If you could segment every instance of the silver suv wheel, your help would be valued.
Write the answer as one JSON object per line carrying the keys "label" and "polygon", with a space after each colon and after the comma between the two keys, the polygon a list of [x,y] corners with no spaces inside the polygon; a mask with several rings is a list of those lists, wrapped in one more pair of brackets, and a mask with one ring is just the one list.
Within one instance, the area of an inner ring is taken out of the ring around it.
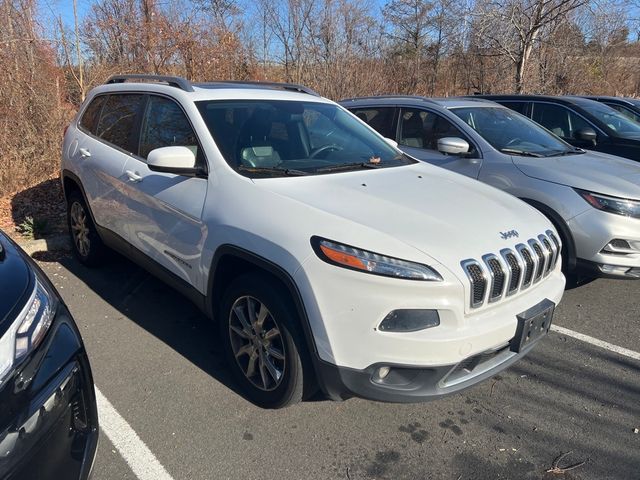
{"label": "silver suv wheel", "polygon": [[235,301],[230,311],[229,324],[229,333],[231,346],[236,362],[248,380],[257,388],[264,391],[271,391],[276,389],[282,381],[286,366],[286,352],[282,336],[276,320],[264,304],[252,296],[242,296]]}

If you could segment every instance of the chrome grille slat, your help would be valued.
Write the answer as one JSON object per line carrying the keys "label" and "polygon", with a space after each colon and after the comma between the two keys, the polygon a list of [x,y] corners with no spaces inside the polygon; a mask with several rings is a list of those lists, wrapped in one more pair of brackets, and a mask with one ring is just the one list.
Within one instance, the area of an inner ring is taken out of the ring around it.
{"label": "chrome grille slat", "polygon": [[473,259],[469,259],[461,262],[462,267],[466,274],[471,284],[471,299],[470,304],[472,308],[476,308],[483,304],[485,299],[485,295],[487,291],[487,276],[482,268],[481,264],[477,261]]}
{"label": "chrome grille slat", "polygon": [[504,291],[506,277],[505,270],[497,256],[493,254],[489,254],[484,256],[483,255],[483,260],[488,270],[490,277],[488,301],[491,303],[501,299]]}
{"label": "chrome grille slat", "polygon": [[521,286],[522,289],[527,288],[532,284],[533,277],[535,272],[536,264],[533,257],[532,253],[526,245],[522,244],[517,244],[516,249],[523,259],[524,263],[524,271],[523,280]]}
{"label": "chrome grille slat", "polygon": [[547,258],[544,253],[540,244],[536,239],[529,239],[528,243],[532,250],[534,255],[534,259],[536,266],[535,273],[533,279],[533,283],[538,282],[542,277],[546,264]]}
{"label": "chrome grille slat", "polygon": [[548,275],[552,270],[555,265],[555,251],[551,244],[551,241],[544,235],[539,235],[538,239],[546,253],[547,261],[546,259],[545,267],[543,272],[543,276]]}
{"label": "chrome grille slat", "polygon": [[517,292],[520,288],[523,276],[524,265],[520,256],[511,249],[501,249],[501,254],[507,267],[508,277],[506,293],[506,296],[510,296]]}
{"label": "chrome grille slat", "polygon": [[506,248],[501,250],[498,255],[491,253],[483,255],[481,261],[471,258],[460,263],[470,283],[470,308],[477,308],[487,303],[493,303],[515,294],[532,286],[551,273],[557,265],[560,256],[561,244],[553,230],[547,230],[546,232],[517,245],[513,248]]}

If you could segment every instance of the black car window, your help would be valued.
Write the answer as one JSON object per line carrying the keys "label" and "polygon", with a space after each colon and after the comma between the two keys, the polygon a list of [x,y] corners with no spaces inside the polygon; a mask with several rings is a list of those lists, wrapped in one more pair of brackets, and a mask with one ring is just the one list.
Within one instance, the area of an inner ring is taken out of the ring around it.
{"label": "black car window", "polygon": [[611,103],[605,103],[605,104],[612,108],[616,110],[629,119],[634,121],[640,123],[640,115],[625,106],[617,104]]}
{"label": "black car window", "polygon": [[378,108],[364,108],[351,110],[356,116],[368,124],[384,137],[395,139],[396,135],[393,126],[394,113],[395,107],[380,107]]}
{"label": "black car window", "polygon": [[521,114],[526,115],[526,109],[528,104],[527,102],[511,101],[500,101],[501,104]]}
{"label": "black car window", "polygon": [[439,139],[446,137],[456,137],[466,139],[462,132],[448,120],[432,112],[420,109],[404,108],[401,113],[400,120],[400,133],[399,144],[405,146],[434,150],[438,149],[437,143]]}
{"label": "black car window", "polygon": [[152,95],[149,99],[142,125],[140,139],[139,156],[146,159],[149,153],[156,148],[171,146],[184,146],[192,150],[197,158],[200,152],[196,135],[182,109],[177,103],[170,99],[163,97]]}
{"label": "black car window", "polygon": [[82,128],[90,133],[95,134],[102,107],[107,96],[102,95],[94,98],[85,110],[80,121],[80,125]]}
{"label": "black car window", "polygon": [[131,143],[134,133],[137,117],[140,111],[144,97],[142,94],[111,94],[108,98],[104,106],[96,131],[96,135],[106,141],[127,151],[132,152]]}
{"label": "black car window", "polygon": [[533,102],[533,110],[532,119],[558,136],[567,139],[575,139],[577,131],[587,128],[593,128],[589,123],[580,116],[563,106],[553,104]]}

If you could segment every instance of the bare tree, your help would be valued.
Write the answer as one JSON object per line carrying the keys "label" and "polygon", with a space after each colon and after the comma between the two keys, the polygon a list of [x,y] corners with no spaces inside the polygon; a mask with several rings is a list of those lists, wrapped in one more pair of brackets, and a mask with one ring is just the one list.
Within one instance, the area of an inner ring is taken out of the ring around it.
{"label": "bare tree", "polygon": [[479,27],[477,33],[480,37],[480,43],[485,45],[508,57],[514,66],[515,73],[514,82],[515,91],[519,93],[525,89],[525,74],[533,49],[543,33],[547,35],[571,12],[587,3],[587,0],[512,0],[492,1],[480,1],[476,8],[476,17]]}

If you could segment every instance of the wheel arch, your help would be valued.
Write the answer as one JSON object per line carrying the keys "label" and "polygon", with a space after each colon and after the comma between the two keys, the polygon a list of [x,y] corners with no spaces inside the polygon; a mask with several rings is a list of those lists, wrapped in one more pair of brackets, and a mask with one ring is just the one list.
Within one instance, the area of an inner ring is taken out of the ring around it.
{"label": "wheel arch", "polygon": [[[65,201],[68,201],[69,195],[73,192],[79,192],[82,196],[92,221],[98,227],[87,196],[81,181],[77,175],[70,171],[65,169],[62,173],[62,185]],[[100,236],[100,228],[97,228],[98,235]]]}
{"label": "wheel arch", "polygon": [[577,265],[577,257],[575,241],[569,227],[559,213],[558,213],[552,208],[536,200],[528,198],[520,198],[525,202],[539,211],[550,220],[562,238],[563,245],[566,249],[567,254],[567,258],[562,260],[566,262],[567,270],[572,271],[576,269]]}
{"label": "wheel arch", "polygon": [[302,297],[291,275],[280,266],[259,255],[237,246],[229,244],[219,246],[214,255],[209,272],[206,300],[207,313],[211,318],[216,319],[216,310],[222,297],[225,286],[233,278],[244,273],[255,271],[265,272],[278,281],[289,295],[298,315],[309,354],[314,360],[317,355],[317,351],[309,320]]}

